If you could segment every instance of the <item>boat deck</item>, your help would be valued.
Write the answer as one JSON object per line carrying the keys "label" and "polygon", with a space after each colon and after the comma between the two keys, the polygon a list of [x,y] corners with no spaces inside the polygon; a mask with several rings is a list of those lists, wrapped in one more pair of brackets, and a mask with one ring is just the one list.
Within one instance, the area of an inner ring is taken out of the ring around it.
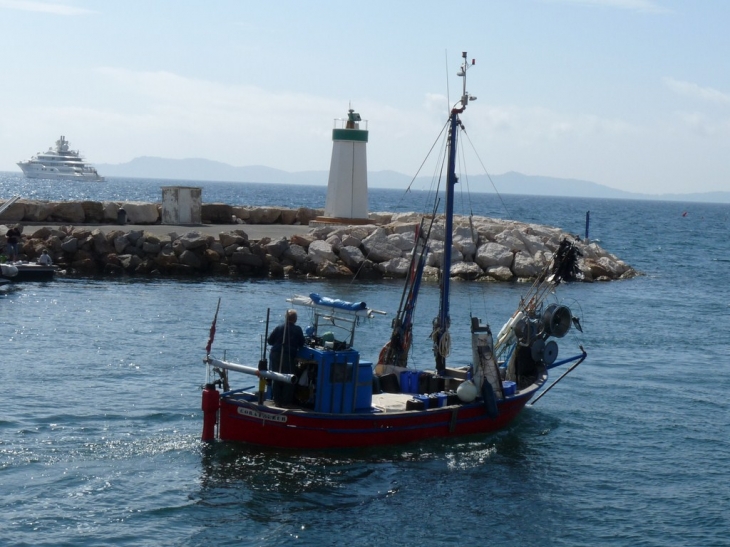
{"label": "boat deck", "polygon": [[413,398],[413,394],[393,393],[372,394],[372,407],[382,412],[403,412],[406,407],[407,401]]}

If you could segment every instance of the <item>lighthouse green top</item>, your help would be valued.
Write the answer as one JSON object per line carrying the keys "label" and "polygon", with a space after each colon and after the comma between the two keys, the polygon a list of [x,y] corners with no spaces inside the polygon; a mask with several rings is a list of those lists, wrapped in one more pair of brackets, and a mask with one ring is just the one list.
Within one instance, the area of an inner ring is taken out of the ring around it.
{"label": "lighthouse green top", "polygon": [[334,128],[332,137],[333,141],[345,141],[368,142],[368,131],[359,129],[359,123],[361,120],[359,113],[354,112],[351,108],[348,112],[348,117],[345,128]]}

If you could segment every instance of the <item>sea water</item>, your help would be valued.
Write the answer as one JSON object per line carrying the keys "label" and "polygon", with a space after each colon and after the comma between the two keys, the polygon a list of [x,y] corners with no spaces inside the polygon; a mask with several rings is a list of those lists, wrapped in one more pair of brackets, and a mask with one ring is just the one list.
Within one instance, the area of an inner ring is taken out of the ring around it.
{"label": "sea water", "polygon": [[[402,292],[400,282],[341,282],[255,279],[241,280],[56,279],[52,282],[18,284],[0,291],[0,544],[41,546],[376,545],[728,545],[730,496],[730,342],[730,205],[503,196],[475,194],[463,198],[474,213],[558,226],[584,237],[586,211],[591,211],[591,237],[644,274],[626,282],[563,285],[557,295],[581,320],[584,333],[573,330],[560,341],[560,359],[587,349],[588,359],[504,431],[495,434],[397,447],[327,452],[287,452],[227,444],[202,445],[201,384],[205,381],[204,350],[218,299],[222,299],[213,353],[251,365],[260,359],[267,307],[278,322],[291,295],[315,292],[364,302],[389,314],[363,324],[356,335],[364,358],[376,360]],[[470,359],[470,315],[499,329],[514,309],[527,284],[454,282],[451,310],[453,365]],[[17,194],[40,199],[104,199],[159,201],[160,189],[177,181],[118,181],[112,184],[28,181],[15,175],[1,175],[0,200]],[[259,205],[323,206],[323,187],[180,182],[203,187],[204,201]],[[428,339],[437,304],[437,286],[425,282],[418,305],[413,362],[421,369],[434,367]],[[404,199],[401,191],[371,190],[371,210],[413,210],[416,198]],[[242,387],[254,382],[239,374],[233,381]]]}

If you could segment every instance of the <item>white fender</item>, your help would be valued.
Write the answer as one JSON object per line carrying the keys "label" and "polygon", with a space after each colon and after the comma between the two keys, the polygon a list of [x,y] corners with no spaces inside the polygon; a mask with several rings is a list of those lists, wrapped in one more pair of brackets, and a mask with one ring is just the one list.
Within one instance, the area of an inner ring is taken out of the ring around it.
{"label": "white fender", "polygon": [[476,397],[478,392],[476,387],[471,380],[466,380],[459,385],[456,391],[457,395],[462,402],[469,403],[474,401]]}

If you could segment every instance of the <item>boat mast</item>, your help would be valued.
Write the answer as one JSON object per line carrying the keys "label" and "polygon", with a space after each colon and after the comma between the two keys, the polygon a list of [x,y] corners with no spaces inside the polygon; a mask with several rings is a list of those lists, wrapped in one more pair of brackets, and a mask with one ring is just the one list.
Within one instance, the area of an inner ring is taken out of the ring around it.
{"label": "boat mast", "polygon": [[445,372],[446,360],[450,350],[450,336],[448,330],[450,325],[449,308],[450,276],[453,236],[453,220],[454,188],[458,181],[456,174],[457,131],[462,126],[458,115],[464,111],[469,101],[477,99],[466,92],[466,73],[469,67],[475,64],[474,60],[469,64],[467,60],[467,52],[462,52],[463,61],[458,76],[462,77],[463,91],[461,99],[451,111],[450,116],[448,150],[448,159],[445,208],[445,229],[443,261],[441,270],[440,289],[440,302],[439,315],[434,320],[432,339],[437,372],[440,376]]}

